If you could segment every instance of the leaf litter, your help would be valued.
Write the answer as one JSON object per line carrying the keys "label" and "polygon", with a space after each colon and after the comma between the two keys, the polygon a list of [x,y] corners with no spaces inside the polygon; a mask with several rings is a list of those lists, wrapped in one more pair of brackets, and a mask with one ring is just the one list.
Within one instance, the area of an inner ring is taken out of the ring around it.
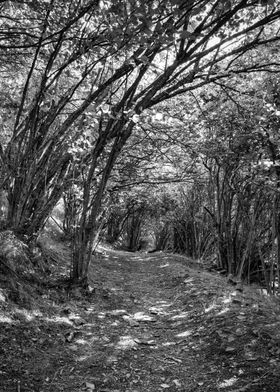
{"label": "leaf litter", "polygon": [[[83,391],[114,392],[194,391],[199,392],[223,391],[228,392],[250,391],[255,392],[280,390],[279,370],[280,366],[280,314],[278,301],[263,296],[254,288],[243,286],[242,292],[237,290],[223,277],[207,271],[193,261],[185,257],[160,253],[151,255],[143,253],[133,254],[109,250],[94,257],[90,272],[92,292],[84,296],[76,292],[68,292],[63,285],[50,287],[33,300],[34,307],[28,310],[7,301],[0,301],[1,352],[0,379],[0,390],[4,392],[54,392],[58,391],[77,392]],[[55,254],[64,252],[52,242],[51,251],[45,251],[55,262],[53,269],[66,270],[67,253],[61,259]]]}

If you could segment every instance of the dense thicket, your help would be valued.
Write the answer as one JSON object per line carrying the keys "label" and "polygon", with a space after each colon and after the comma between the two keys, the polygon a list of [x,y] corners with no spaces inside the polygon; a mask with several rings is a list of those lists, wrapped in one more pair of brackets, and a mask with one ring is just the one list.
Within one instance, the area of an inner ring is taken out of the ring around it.
{"label": "dense thicket", "polygon": [[[212,262],[219,268],[237,277],[251,282],[255,281],[264,283],[269,291],[276,292],[279,279],[279,157],[279,125],[280,115],[278,95],[279,91],[278,76],[261,73],[258,77],[250,75],[240,78],[233,78],[225,84],[217,84],[211,88],[198,91],[194,101],[190,100],[176,101],[182,115],[185,106],[197,107],[184,125],[190,129],[180,137],[177,135],[177,147],[172,167],[180,166],[180,173],[184,174],[178,186],[173,183],[164,186],[154,185],[152,196],[151,191],[144,195],[146,215],[142,215],[139,227],[149,228],[150,242],[150,249],[162,249],[183,253],[198,259]],[[143,228],[142,239],[148,235]],[[182,170],[182,160],[187,169]],[[138,196],[138,202],[142,200],[144,196]],[[125,214],[129,214],[129,209],[125,209]],[[183,143],[187,132],[189,136]],[[170,141],[174,147],[175,140]],[[166,125],[164,131],[169,132]],[[174,128],[170,133],[174,136]]]}

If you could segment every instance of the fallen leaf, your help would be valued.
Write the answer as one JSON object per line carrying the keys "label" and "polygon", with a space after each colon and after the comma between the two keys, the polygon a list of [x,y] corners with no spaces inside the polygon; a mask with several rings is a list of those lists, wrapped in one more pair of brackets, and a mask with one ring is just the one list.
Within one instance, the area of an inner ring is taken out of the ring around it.
{"label": "fallen leaf", "polygon": [[241,336],[245,334],[245,331],[240,328],[238,328],[237,330],[236,328],[235,334],[240,337]]}
{"label": "fallen leaf", "polygon": [[137,338],[135,338],[134,341],[135,342],[138,344],[147,345],[154,345],[156,344],[154,340],[141,340]]}
{"label": "fallen leaf", "polygon": [[225,351],[229,353],[231,353],[237,350],[235,349],[237,348],[231,347],[226,347]]}
{"label": "fallen leaf", "polygon": [[86,324],[86,321],[84,319],[80,318],[72,318],[74,319],[69,318],[76,326],[80,326]]}
{"label": "fallen leaf", "polygon": [[174,357],[169,356],[165,358],[167,359],[165,360],[170,360],[178,363],[182,363],[182,360],[178,358],[174,358]]}
{"label": "fallen leaf", "polygon": [[85,383],[86,385],[86,389],[87,387],[90,391],[90,392],[95,390],[96,389],[95,384],[87,382]]}
{"label": "fallen leaf", "polygon": [[164,389],[170,388],[170,385],[163,383],[165,384],[161,384],[160,387]]}
{"label": "fallen leaf", "polygon": [[175,386],[179,388],[183,386],[182,385],[179,380],[175,379],[174,381],[173,379],[173,384],[174,382]]}
{"label": "fallen leaf", "polygon": [[65,340],[70,343],[73,339],[75,334],[72,330],[71,332],[66,333],[65,336]]}
{"label": "fallen leaf", "polygon": [[140,325],[139,322],[136,321],[132,319],[129,319],[128,322],[131,327],[138,327]]}

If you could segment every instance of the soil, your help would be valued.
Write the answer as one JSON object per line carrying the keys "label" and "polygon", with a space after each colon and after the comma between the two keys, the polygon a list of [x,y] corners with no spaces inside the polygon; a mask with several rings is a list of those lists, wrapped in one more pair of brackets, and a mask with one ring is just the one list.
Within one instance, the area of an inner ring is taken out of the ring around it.
{"label": "soil", "polygon": [[60,263],[53,263],[53,270],[49,272],[59,284],[41,286],[31,306],[19,306],[6,299],[4,291],[0,291],[0,359],[0,391],[7,392],[83,392],[158,392],[162,391],[207,392],[213,391],[236,392],[280,392],[280,309],[278,300],[265,296],[255,288],[229,284],[226,278],[206,270],[198,263],[182,256],[160,253],[130,253],[101,248],[93,258],[90,273],[91,293],[84,295],[78,287],[69,291],[62,278],[66,270],[67,250],[53,244],[48,254],[64,254]]}

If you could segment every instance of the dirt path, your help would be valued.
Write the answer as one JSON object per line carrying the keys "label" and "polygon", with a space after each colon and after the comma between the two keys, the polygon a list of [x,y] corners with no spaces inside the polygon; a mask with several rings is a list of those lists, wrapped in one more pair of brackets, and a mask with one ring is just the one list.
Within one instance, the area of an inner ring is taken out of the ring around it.
{"label": "dirt path", "polygon": [[133,254],[122,252],[108,251],[98,257],[91,268],[91,278],[94,291],[90,298],[82,299],[79,293],[72,293],[68,302],[58,304],[54,293],[49,293],[47,301],[53,301],[52,312],[46,313],[31,311],[13,313],[10,321],[2,319],[2,363],[0,377],[0,391],[32,392],[82,391],[113,392],[158,392],[162,391],[201,392],[213,391],[238,392],[248,391],[257,392],[280,391],[280,336],[279,331],[280,323],[279,310],[276,305],[246,288],[241,292],[226,283],[225,279],[202,270],[195,264],[179,256],[159,254]]}

